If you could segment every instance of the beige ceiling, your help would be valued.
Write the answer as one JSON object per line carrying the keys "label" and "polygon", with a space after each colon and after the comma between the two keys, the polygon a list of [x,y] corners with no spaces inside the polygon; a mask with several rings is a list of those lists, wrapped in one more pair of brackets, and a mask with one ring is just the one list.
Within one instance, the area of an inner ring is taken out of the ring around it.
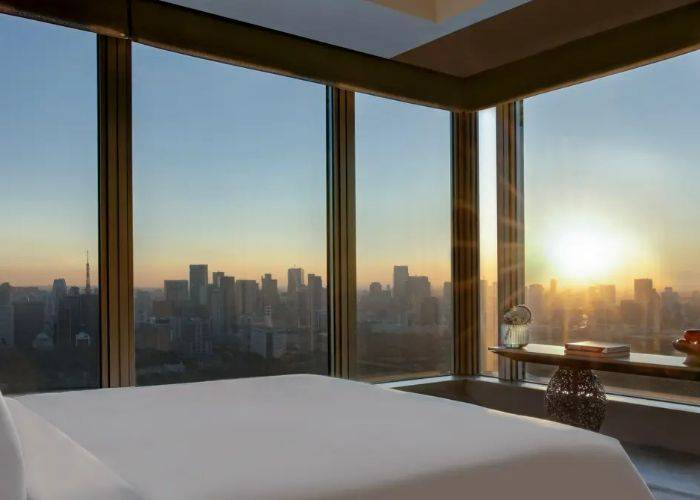
{"label": "beige ceiling", "polygon": [[398,11],[438,23],[468,11],[484,3],[486,0],[369,0],[375,3],[389,8]]}

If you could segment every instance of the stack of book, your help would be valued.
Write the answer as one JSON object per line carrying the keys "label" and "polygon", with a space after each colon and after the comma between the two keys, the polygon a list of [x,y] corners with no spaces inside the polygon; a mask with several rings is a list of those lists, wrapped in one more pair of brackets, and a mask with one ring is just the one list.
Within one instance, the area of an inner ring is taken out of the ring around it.
{"label": "stack of book", "polygon": [[589,341],[583,341],[581,342],[571,342],[565,344],[565,354],[580,356],[597,357],[627,357],[630,353],[630,346],[627,344],[621,344],[605,342]]}

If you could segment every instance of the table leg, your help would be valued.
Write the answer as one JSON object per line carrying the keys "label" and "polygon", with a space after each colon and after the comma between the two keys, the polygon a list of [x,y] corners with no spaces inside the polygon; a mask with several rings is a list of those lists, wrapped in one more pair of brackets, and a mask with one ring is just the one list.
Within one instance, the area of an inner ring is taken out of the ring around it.
{"label": "table leg", "polygon": [[594,373],[589,369],[574,368],[562,366],[555,373],[550,380],[545,395],[545,409],[550,419],[555,421],[598,432],[605,417],[607,400],[603,386]]}

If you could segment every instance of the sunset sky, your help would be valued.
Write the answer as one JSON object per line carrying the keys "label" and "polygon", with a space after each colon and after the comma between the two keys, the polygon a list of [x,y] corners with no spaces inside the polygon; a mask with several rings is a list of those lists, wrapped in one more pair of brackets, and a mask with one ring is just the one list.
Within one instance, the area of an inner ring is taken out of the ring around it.
{"label": "sunset sky", "polygon": [[[208,263],[210,272],[220,270],[239,278],[256,279],[270,271],[285,288],[287,267],[299,266],[326,279],[325,87],[174,54],[134,44],[133,53],[134,278],[136,286],[159,287],[164,279],[186,279],[189,263]],[[652,277],[658,289],[670,285],[683,291],[700,290],[698,191],[700,184],[700,94],[700,53],[693,53],[653,65],[532,98],[525,101],[525,163],[526,283],[545,283],[555,276],[564,287],[610,282],[629,289],[634,277]],[[97,276],[97,116],[95,35],[0,15],[0,60],[6,70],[0,82],[0,201],[0,283],[47,286],[58,276],[73,284],[83,284],[86,249]],[[356,110],[357,239],[358,283],[361,288],[374,281],[390,284],[394,264],[408,265],[412,274],[428,274],[437,293],[450,274],[450,154],[449,113],[358,94]],[[495,112],[480,112],[482,239],[482,278],[495,280]]]}

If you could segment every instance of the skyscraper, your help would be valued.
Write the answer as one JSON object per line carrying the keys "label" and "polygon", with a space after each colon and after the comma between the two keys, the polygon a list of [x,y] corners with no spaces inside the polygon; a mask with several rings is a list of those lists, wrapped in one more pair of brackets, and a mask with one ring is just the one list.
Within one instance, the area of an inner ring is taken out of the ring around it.
{"label": "skyscraper", "polygon": [[393,296],[398,299],[402,300],[406,299],[407,290],[407,286],[409,278],[408,266],[394,266],[393,275]]}
{"label": "skyscraper", "polygon": [[0,284],[0,305],[10,305],[11,301],[11,287],[9,283],[5,282],[5,283]]}
{"label": "skyscraper", "polygon": [[54,279],[52,287],[52,295],[54,299],[58,300],[67,295],[68,291],[66,280],[62,278]]}
{"label": "skyscraper", "polygon": [[224,328],[226,333],[229,334],[233,333],[237,330],[238,314],[236,296],[235,278],[230,276],[225,276],[221,278],[220,286],[222,293],[222,304],[224,320]]}
{"label": "skyscraper", "polygon": [[652,294],[653,286],[653,280],[644,278],[646,279],[634,279],[634,299],[639,302],[643,304],[647,304],[651,298]]}
{"label": "skyscraper", "polygon": [[190,264],[190,300],[193,305],[207,305],[208,272],[208,265]]}
{"label": "skyscraper", "polygon": [[240,315],[245,316],[255,316],[257,312],[259,290],[258,283],[254,280],[236,280],[236,291],[237,309]]}
{"label": "skyscraper", "polygon": [[301,268],[289,268],[288,271],[287,292],[288,296],[294,300],[297,290],[303,286],[304,282],[304,270]]}
{"label": "skyscraper", "polygon": [[307,278],[308,282],[308,287],[310,295],[311,301],[312,310],[319,310],[323,308],[323,302],[324,304],[322,277],[314,274],[309,274]]}
{"label": "skyscraper", "polygon": [[165,299],[168,301],[175,304],[182,304],[186,302],[188,298],[188,280],[164,280]]}
{"label": "skyscraper", "polygon": [[261,277],[261,288],[262,302],[264,307],[269,306],[270,308],[270,312],[279,305],[279,297],[278,284],[276,279],[273,279],[271,273],[267,273]]}
{"label": "skyscraper", "polygon": [[0,305],[0,347],[14,347],[14,310],[13,306],[8,304],[9,305]]}
{"label": "skyscraper", "polygon": [[212,283],[215,288],[220,288],[221,284],[221,280],[225,275],[225,273],[220,271],[216,271],[218,272],[213,272],[212,279]]}

